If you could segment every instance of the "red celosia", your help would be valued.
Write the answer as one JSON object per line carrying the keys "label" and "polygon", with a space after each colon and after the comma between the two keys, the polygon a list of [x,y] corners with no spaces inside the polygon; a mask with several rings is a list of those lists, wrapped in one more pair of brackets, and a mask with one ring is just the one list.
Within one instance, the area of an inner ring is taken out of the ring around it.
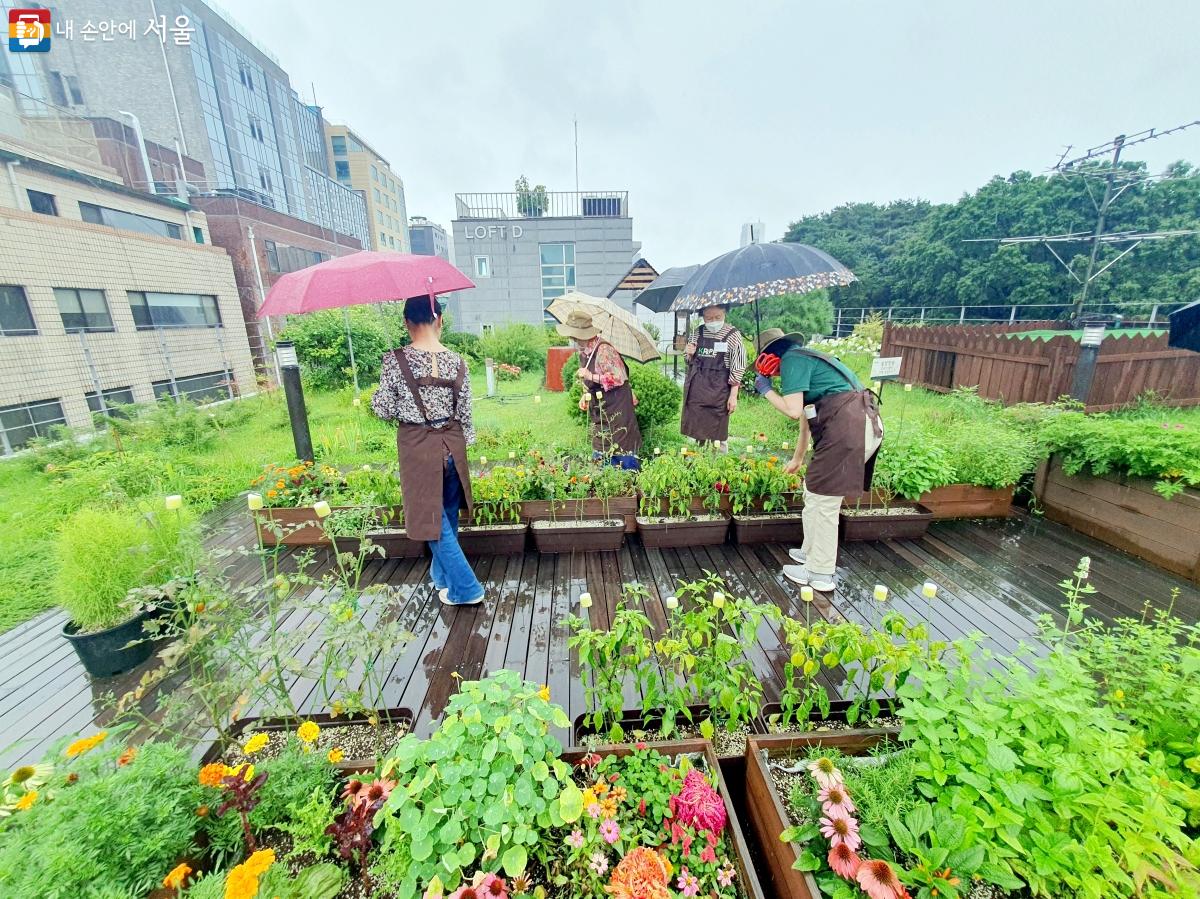
{"label": "red celosia", "polygon": [[719,835],[722,832],[727,820],[724,803],[719,793],[711,787],[699,771],[692,769],[687,774],[678,794],[670,798],[670,806],[672,817],[684,824],[691,825],[700,830],[707,830]]}

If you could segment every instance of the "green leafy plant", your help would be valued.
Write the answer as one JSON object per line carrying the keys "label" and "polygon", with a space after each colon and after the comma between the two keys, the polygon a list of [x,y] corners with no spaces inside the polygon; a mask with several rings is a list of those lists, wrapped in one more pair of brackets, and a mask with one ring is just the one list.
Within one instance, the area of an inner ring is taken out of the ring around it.
{"label": "green leafy plant", "polygon": [[567,643],[578,655],[581,678],[584,682],[586,703],[589,710],[584,717],[584,723],[597,733],[605,734],[615,742],[623,741],[625,734],[619,722],[624,710],[624,685],[629,679],[638,685],[643,696],[652,689],[654,674],[648,662],[653,650],[648,616],[639,609],[631,608],[625,603],[646,598],[645,587],[626,585],[623,596],[614,609],[610,626],[606,628],[592,628],[586,619],[570,616],[567,623],[573,633]]}
{"label": "green leafy plant", "polygon": [[523,323],[513,323],[496,328],[484,334],[479,341],[479,350],[483,357],[492,359],[496,362],[516,366],[525,371],[545,369],[547,344],[546,333],[541,327]]}
{"label": "green leafy plant", "polygon": [[336,389],[352,383],[352,370],[347,331],[353,343],[354,358],[360,384],[378,381],[383,354],[393,346],[398,346],[387,325],[376,310],[363,307],[351,307],[345,315],[342,310],[324,310],[293,317],[278,339],[293,342],[307,382],[315,389]]}
{"label": "green leafy plant", "polygon": [[916,501],[928,490],[955,482],[955,470],[946,451],[936,442],[922,434],[911,431],[900,441],[885,439],[877,461],[876,474],[880,489],[884,486],[911,501]]}
{"label": "green leafy plant", "polygon": [[[635,412],[641,431],[645,434],[656,428],[668,425],[675,420],[682,405],[682,388],[661,371],[656,363],[643,364],[627,361],[630,387],[639,399]],[[579,408],[579,402],[583,392],[582,382],[575,376],[580,364],[578,354],[574,354],[564,365],[562,374],[563,382],[567,387],[567,409],[569,414],[581,421],[587,420],[587,413]]]}
{"label": "green leafy plant", "polygon": [[520,513],[527,477],[525,470],[507,466],[498,466],[472,478],[471,485],[475,509],[475,524],[487,525],[515,523],[520,522]]}

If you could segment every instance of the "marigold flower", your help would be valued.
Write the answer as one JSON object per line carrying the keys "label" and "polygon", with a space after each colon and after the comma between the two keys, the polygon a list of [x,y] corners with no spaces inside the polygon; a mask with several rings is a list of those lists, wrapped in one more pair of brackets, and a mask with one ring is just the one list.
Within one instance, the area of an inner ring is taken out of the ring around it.
{"label": "marigold flower", "polygon": [[260,732],[250,738],[243,747],[243,753],[248,756],[256,753],[262,750],[269,742],[269,738],[266,733]]}
{"label": "marigold flower", "polygon": [[107,736],[107,731],[101,731],[90,737],[78,739],[69,745],[65,752],[68,758],[73,758],[83,754],[93,749],[105,740]]}
{"label": "marigold flower", "polygon": [[225,887],[225,899],[253,899],[257,896],[259,884],[259,877],[250,872],[243,863],[232,869],[227,876]]}
{"label": "marigold flower", "polygon": [[267,497],[270,499],[274,499],[278,495],[276,489],[272,489],[267,491]]}
{"label": "marigold flower", "polygon": [[343,760],[344,754],[342,749],[335,747],[327,752],[327,759],[332,764],[338,764]]}
{"label": "marigold flower", "polygon": [[276,861],[275,851],[269,848],[256,851],[243,863],[255,876],[260,876]]}
{"label": "marigold flower", "polygon": [[209,807],[206,805],[200,805],[196,810],[196,815],[199,817],[207,817],[209,813]]}
{"label": "marigold flower", "polygon": [[306,743],[311,743],[315,742],[319,735],[320,729],[318,725],[311,721],[305,721],[299,727],[296,732],[299,739]]}
{"label": "marigold flower", "polygon": [[177,890],[182,888],[187,877],[191,874],[193,869],[185,863],[181,863],[166,875],[162,882],[164,888]]}
{"label": "marigold flower", "polygon": [[124,767],[134,760],[138,752],[136,747],[131,746],[126,748],[118,758],[117,763],[117,767]]}
{"label": "marigold flower", "polygon": [[198,779],[200,784],[207,787],[215,787],[219,786],[222,780],[226,775],[229,769],[223,763],[211,763],[202,767],[199,772]]}
{"label": "marigold flower", "polygon": [[39,795],[38,791],[34,790],[30,790],[23,795],[15,804],[15,808],[22,811],[27,810],[33,806]]}

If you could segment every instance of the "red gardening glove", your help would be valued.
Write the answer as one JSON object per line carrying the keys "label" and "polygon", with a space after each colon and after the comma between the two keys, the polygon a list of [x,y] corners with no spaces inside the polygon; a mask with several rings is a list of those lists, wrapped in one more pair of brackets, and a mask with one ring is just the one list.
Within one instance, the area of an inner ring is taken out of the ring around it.
{"label": "red gardening glove", "polygon": [[780,374],[781,360],[779,356],[764,352],[759,355],[755,362],[755,368],[758,374],[768,377],[774,377]]}

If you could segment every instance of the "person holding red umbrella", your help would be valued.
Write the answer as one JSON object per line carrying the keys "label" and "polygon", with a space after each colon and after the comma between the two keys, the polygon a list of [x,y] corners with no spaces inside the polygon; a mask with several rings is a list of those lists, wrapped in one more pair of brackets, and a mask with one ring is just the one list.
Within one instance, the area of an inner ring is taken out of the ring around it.
{"label": "person holding red umbrella", "polygon": [[431,577],[443,605],[468,606],[481,603],[485,591],[465,557],[457,538],[460,510],[472,511],[472,495],[466,447],[474,442],[469,371],[464,359],[440,343],[443,321],[441,304],[432,295],[408,299],[403,311],[412,344],[384,355],[379,386],[372,399],[372,409],[379,418],[397,423],[397,448],[404,505],[404,524],[408,538],[427,542],[433,555]]}

